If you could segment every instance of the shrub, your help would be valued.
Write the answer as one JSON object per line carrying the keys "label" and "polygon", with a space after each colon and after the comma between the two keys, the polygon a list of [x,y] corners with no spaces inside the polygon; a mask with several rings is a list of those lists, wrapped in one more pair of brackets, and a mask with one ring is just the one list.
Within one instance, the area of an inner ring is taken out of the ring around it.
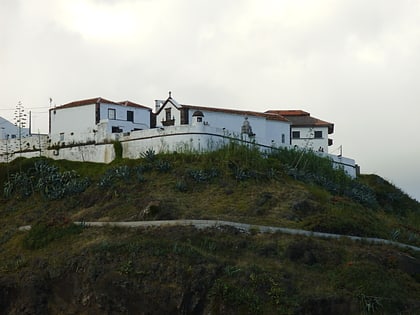
{"label": "shrub", "polygon": [[169,161],[161,160],[157,160],[155,168],[156,168],[159,172],[164,173],[168,172],[171,168],[172,167],[170,162]]}
{"label": "shrub", "polygon": [[370,207],[377,207],[378,203],[374,191],[368,186],[355,179],[350,178],[342,169],[334,169],[331,159],[321,157],[310,151],[305,151],[285,149],[281,149],[270,152],[269,157],[281,161],[287,174],[297,180],[318,185],[329,191],[331,193],[337,195],[342,195],[348,197],[361,204]]}
{"label": "shrub", "polygon": [[175,185],[175,189],[179,191],[180,192],[186,192],[188,188],[186,182],[183,180],[178,180]]}
{"label": "shrub", "polygon": [[98,185],[103,188],[107,187],[111,187],[115,185],[118,181],[122,180],[126,182],[129,182],[131,174],[130,166],[124,165],[122,166],[117,167],[110,169],[108,169],[105,173],[99,180]]}
{"label": "shrub", "polygon": [[154,150],[152,149],[148,149],[148,150],[140,154],[140,157],[144,159],[145,161],[149,163],[153,163],[154,162],[156,158],[156,154]]}
{"label": "shrub", "polygon": [[14,193],[18,193],[21,197],[28,197],[36,191],[40,193],[49,200],[53,200],[60,199],[67,195],[77,194],[84,191],[89,185],[89,180],[86,178],[81,178],[74,170],[70,171],[60,172],[57,167],[50,165],[44,160],[40,160],[35,162],[34,166],[26,171],[13,174],[10,176],[9,180],[4,183],[4,195],[9,199]]}
{"label": "shrub", "polygon": [[196,182],[205,182],[209,179],[205,171],[201,169],[192,169],[187,172],[190,178],[194,180]]}
{"label": "shrub", "polygon": [[113,144],[115,155],[116,159],[121,159],[123,154],[123,150],[122,145],[120,141],[114,141]]}

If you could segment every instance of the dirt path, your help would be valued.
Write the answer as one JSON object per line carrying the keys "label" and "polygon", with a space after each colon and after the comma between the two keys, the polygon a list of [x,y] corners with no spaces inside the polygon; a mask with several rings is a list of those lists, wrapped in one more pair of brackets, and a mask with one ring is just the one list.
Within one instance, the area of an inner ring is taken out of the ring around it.
{"label": "dirt path", "polygon": [[211,220],[165,220],[163,221],[144,221],[122,222],[75,222],[75,224],[94,227],[107,226],[114,226],[136,228],[144,227],[169,226],[193,226],[199,229],[201,229],[222,226],[230,226],[245,232],[254,231],[261,233],[282,233],[294,235],[300,235],[321,238],[330,238],[335,239],[346,238],[355,241],[360,241],[375,244],[383,244],[397,246],[397,247],[411,249],[415,251],[420,251],[420,247],[410,245],[384,239],[377,238],[363,237],[336,234],[319,232],[315,232],[298,229],[285,228],[269,226],[254,225],[227,221]]}

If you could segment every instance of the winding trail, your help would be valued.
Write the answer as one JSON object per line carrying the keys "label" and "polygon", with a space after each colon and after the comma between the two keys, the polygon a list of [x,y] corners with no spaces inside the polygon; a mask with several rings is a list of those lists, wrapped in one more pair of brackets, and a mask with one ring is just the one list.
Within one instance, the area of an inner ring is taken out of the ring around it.
{"label": "winding trail", "polygon": [[363,237],[328,233],[308,231],[306,230],[286,228],[239,223],[230,221],[210,220],[163,220],[161,221],[144,221],[122,222],[74,222],[75,224],[90,227],[112,226],[132,228],[158,227],[173,226],[193,226],[196,228],[201,229],[224,226],[230,226],[244,232],[255,231],[261,233],[281,233],[293,235],[300,235],[321,238],[337,239],[346,238],[355,241],[359,241],[374,244],[380,244],[391,245],[402,248],[409,249],[416,251],[420,251],[420,247],[379,238]]}

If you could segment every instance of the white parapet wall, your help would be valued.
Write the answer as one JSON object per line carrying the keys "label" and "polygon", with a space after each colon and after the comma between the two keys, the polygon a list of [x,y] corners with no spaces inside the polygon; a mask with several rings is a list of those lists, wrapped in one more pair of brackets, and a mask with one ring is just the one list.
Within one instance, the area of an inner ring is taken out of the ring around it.
{"label": "white parapet wall", "polygon": [[328,157],[332,159],[334,168],[338,168],[343,169],[350,177],[354,178],[358,175],[359,171],[359,167],[355,162],[355,160],[350,158],[328,154]]}
{"label": "white parapet wall", "polygon": [[355,160],[347,157],[344,157],[340,155],[334,155],[326,153],[319,152],[315,152],[317,155],[331,159],[334,168],[339,169],[341,169],[351,177],[356,178],[359,173],[359,167],[355,162]]}
{"label": "white parapet wall", "polygon": [[[118,141],[122,145],[122,158],[135,159],[140,158],[142,154],[149,150],[153,150],[157,153],[184,152],[195,152],[199,153],[209,151],[216,150],[233,141],[247,145],[259,147],[261,151],[275,149],[271,143],[265,143],[265,139],[256,137],[251,139],[246,135],[235,134],[225,129],[212,127],[207,125],[183,125],[134,131],[130,133],[112,134],[107,138],[105,143],[80,143],[63,146],[50,146],[48,135],[35,135],[20,139],[0,140],[0,162],[7,163],[19,157],[29,158],[43,156],[57,160],[63,159],[72,161],[106,163],[112,162],[116,157],[114,144],[109,141]],[[354,159],[321,152],[314,151],[317,155],[331,159],[334,167],[345,171],[350,177],[355,178],[359,172],[359,168]]]}
{"label": "white parapet wall", "polygon": [[46,156],[52,159],[59,160],[63,159],[67,160],[83,162],[87,162],[108,163],[112,162],[116,158],[115,154],[114,145],[111,143],[106,143],[102,144],[86,144],[82,145],[80,144],[72,146],[66,147],[54,148],[56,149],[51,148],[47,150],[45,156]]}
{"label": "white parapet wall", "polygon": [[240,142],[246,144],[257,145],[263,148],[272,148],[269,144],[264,143],[263,139],[253,138],[252,139],[245,135],[237,135],[221,128],[216,128],[204,125],[192,126],[187,125],[183,126],[174,126],[163,128],[157,128],[132,132],[128,135],[123,136],[119,138],[123,149],[123,157],[133,159],[139,158],[141,154],[151,149],[157,153],[180,152],[202,152],[215,150],[227,144],[232,141]]}
{"label": "white parapet wall", "polygon": [[28,136],[20,138],[4,139],[0,139],[0,162],[5,163],[10,162],[19,157],[30,158],[34,157],[45,156],[45,151],[47,150],[49,137],[44,134],[38,134],[34,135]]}

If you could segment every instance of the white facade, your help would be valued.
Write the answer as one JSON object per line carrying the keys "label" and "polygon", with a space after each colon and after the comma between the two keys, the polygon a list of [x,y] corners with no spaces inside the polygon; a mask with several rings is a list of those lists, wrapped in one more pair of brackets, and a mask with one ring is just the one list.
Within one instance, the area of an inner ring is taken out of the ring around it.
{"label": "white facade", "polygon": [[151,109],[127,102],[124,104],[107,101],[99,98],[67,104],[50,110],[50,134],[51,146],[62,146],[81,143],[91,143],[102,142],[112,140],[112,134],[130,132],[134,130],[146,129],[150,128],[150,117]]}
{"label": "white facade", "polygon": [[59,107],[50,110],[50,130],[51,144],[63,144],[89,142],[94,140],[94,131],[96,127],[95,120],[95,104],[90,104],[88,105],[65,108],[60,109]]}
{"label": "white facade", "polygon": [[[156,126],[159,128],[166,128],[174,126],[189,125],[194,124],[194,113],[199,112],[203,114],[202,121],[203,125],[221,129],[226,136],[242,137],[242,139],[252,142],[253,141],[263,145],[274,146],[290,146],[290,122],[276,115],[260,113],[248,111],[216,109],[198,106],[181,105],[171,98],[163,102],[156,114]],[[246,119],[252,129],[253,136],[242,133],[242,127]]]}
{"label": "white facade", "polygon": [[[147,108],[141,108],[129,106],[124,106],[116,104],[112,104],[100,103],[100,122],[108,122],[107,127],[107,133],[130,132],[136,130],[142,130],[150,128],[150,119],[151,109]],[[131,112],[133,114],[128,114]],[[115,131],[117,129],[120,131]],[[132,117],[128,116],[132,115]]]}
{"label": "white facade", "polygon": [[321,152],[328,152],[329,141],[328,138],[328,127],[292,127],[292,134],[291,145],[294,147],[304,148],[310,150]]}
{"label": "white facade", "polygon": [[[246,140],[251,141],[254,139],[259,144],[271,146],[289,146],[290,130],[290,123],[288,122],[267,119],[267,117],[263,117],[250,114],[242,113],[216,112],[208,110],[202,110],[200,107],[200,111],[204,114],[203,120],[204,124],[217,128],[224,129],[227,134],[239,136]],[[243,126],[246,117],[252,129],[252,131],[255,135],[251,137],[241,134],[242,124]],[[191,122],[194,110],[190,109],[189,113]]]}
{"label": "white facade", "polygon": [[[108,163],[115,159],[115,151],[111,141],[117,140],[122,144],[124,158],[139,158],[141,154],[151,149],[157,152],[201,152],[215,150],[232,141],[240,142],[245,145],[256,146],[263,150],[280,147],[292,148],[296,147],[305,150],[311,150],[332,159],[334,166],[344,169],[350,176],[355,177],[358,168],[354,160],[345,157],[328,155],[328,147],[332,142],[328,137],[334,130],[334,124],[311,117],[309,113],[298,110],[274,110],[263,113],[248,111],[213,108],[180,104],[170,97],[166,101],[158,101],[156,113],[144,106],[128,102],[118,103],[99,98],[79,101],[50,109],[50,135],[36,135],[29,138],[0,140],[0,162],[9,162],[18,156],[31,157],[42,155],[55,159],[62,159]],[[2,127],[3,134],[7,129]]]}
{"label": "white facade", "polygon": [[19,157],[24,157],[29,158],[33,157],[46,156],[47,152],[49,135],[41,134],[35,134],[21,139],[17,138],[0,139],[0,163],[6,163],[11,161]]}
{"label": "white facade", "polygon": [[[0,139],[12,139],[19,138],[19,127],[18,127],[11,122],[1,117],[0,118]],[[28,128],[21,128],[20,132],[20,136],[21,138],[28,137],[30,132]]]}

